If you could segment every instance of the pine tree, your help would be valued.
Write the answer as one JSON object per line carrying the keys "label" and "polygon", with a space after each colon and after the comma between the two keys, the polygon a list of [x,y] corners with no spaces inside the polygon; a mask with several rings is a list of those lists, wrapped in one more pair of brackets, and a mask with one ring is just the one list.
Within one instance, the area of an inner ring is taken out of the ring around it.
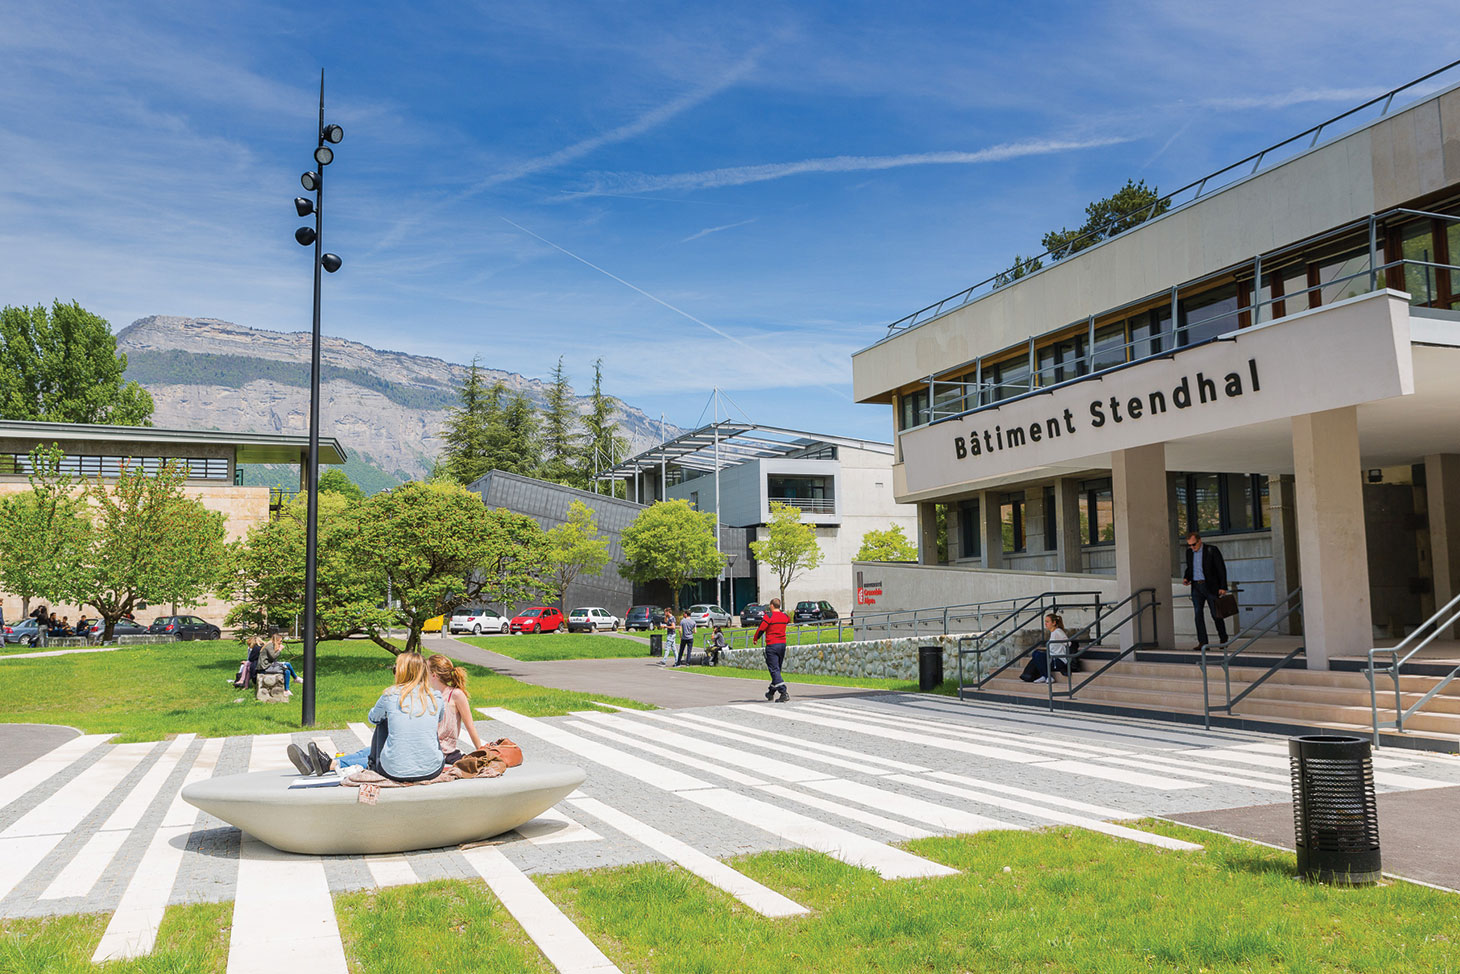
{"label": "pine tree", "polygon": [[[442,436],[446,444],[439,469],[447,478],[468,486],[491,469],[488,462],[491,395],[484,392],[480,367],[477,359],[473,358],[466,381],[459,392],[460,404],[453,409]],[[491,392],[498,397],[495,401],[500,403],[500,381]]]}
{"label": "pine tree", "polygon": [[[618,424],[612,416],[616,401],[602,392],[602,358],[594,362],[594,375],[589,414],[584,418],[585,442],[579,458],[579,472],[585,483],[591,484],[595,473],[609,469],[628,451],[628,441],[618,433]],[[614,496],[626,496],[626,483],[615,480],[610,487]]]}
{"label": "pine tree", "polygon": [[553,380],[547,396],[547,408],[543,414],[543,438],[544,451],[541,475],[544,479],[576,487],[589,487],[574,464],[578,448],[577,442],[580,420],[573,403],[573,391],[567,380],[561,355],[552,373]]}

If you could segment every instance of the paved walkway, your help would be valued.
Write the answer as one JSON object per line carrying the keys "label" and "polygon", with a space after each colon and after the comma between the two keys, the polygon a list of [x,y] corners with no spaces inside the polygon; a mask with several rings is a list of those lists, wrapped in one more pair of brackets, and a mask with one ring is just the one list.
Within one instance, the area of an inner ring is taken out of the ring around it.
{"label": "paved walkway", "polygon": [[[523,682],[560,689],[599,694],[640,701],[664,708],[698,707],[763,702],[768,682],[693,673],[661,665],[658,658],[647,657],[647,643],[642,657],[551,661],[521,661],[450,638],[433,635],[422,640],[425,649],[491,669]],[[883,692],[858,688],[791,683],[787,686],[794,699],[842,698]],[[533,637],[494,637],[504,639]]]}
{"label": "paved walkway", "polygon": [[81,734],[76,728],[43,724],[0,724],[0,775],[7,775],[49,752],[68,740]]}
{"label": "paved walkway", "polygon": [[[588,782],[553,811],[478,850],[440,849],[389,856],[321,857],[281,855],[180,800],[183,785],[215,775],[285,766],[284,746],[314,738],[337,750],[356,747],[370,732],[363,724],[339,731],[114,745],[97,734],[73,738],[0,779],[0,917],[97,912],[110,914],[95,960],[149,955],[167,905],[200,901],[233,901],[234,929],[249,931],[229,948],[229,972],[276,971],[278,957],[308,958],[311,970],[344,974],[344,958],[331,897],[340,892],[448,878],[484,880],[560,972],[610,972],[617,969],[526,877],[531,875],[652,861],[668,861],[768,916],[794,915],[804,909],[784,892],[755,882],[723,861],[727,856],[802,846],[874,871],[885,879],[947,875],[949,868],[894,845],[921,836],[1067,824],[1169,849],[1192,846],[1124,827],[1120,821],[1147,815],[1177,816],[1270,803],[1287,793],[1286,748],[1282,738],[1235,731],[1209,731],[1130,719],[1094,718],[910,694],[860,694],[853,697],[642,712],[601,711],[540,720],[482,707],[532,760],[572,762],[588,770]],[[1460,783],[1460,760],[1387,750],[1376,758],[1376,783],[1385,800],[1450,801]],[[290,923],[255,922],[283,912]]]}

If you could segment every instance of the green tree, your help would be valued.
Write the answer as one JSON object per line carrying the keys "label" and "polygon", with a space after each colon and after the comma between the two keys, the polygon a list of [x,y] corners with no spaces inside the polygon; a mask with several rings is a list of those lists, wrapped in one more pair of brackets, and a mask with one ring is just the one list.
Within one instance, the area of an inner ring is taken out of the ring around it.
{"label": "green tree", "polygon": [[465,486],[474,482],[490,470],[488,432],[494,413],[500,411],[501,382],[497,383],[489,393],[484,388],[481,371],[477,359],[473,358],[466,380],[459,393],[459,403],[451,412],[442,435],[446,445],[436,471]]}
{"label": "green tree", "polygon": [[319,476],[317,487],[320,494],[333,493],[352,501],[363,501],[366,495],[363,489],[353,481],[349,477],[344,471],[336,467],[332,467],[322,472]]}
{"label": "green tree", "polygon": [[151,476],[138,467],[127,467],[115,482],[92,481],[85,490],[92,507],[93,529],[83,559],[77,602],[94,607],[104,622],[103,639],[111,639],[116,620],[147,603],[195,604],[215,587],[226,560],[224,514],[211,510],[184,492],[185,468],[171,461]]}
{"label": "green tree", "polygon": [[502,432],[498,449],[493,451],[496,468],[528,476],[537,476],[541,467],[542,445],[538,432],[539,424],[536,408],[524,393],[519,392],[512,395],[500,415],[500,428]]}
{"label": "green tree", "polygon": [[[219,597],[235,603],[225,621],[246,634],[265,634],[278,625],[287,625],[303,615],[307,497],[302,493],[270,520],[252,528],[245,538],[231,544],[226,569],[217,587]],[[322,489],[319,498],[319,541],[316,584],[316,640],[341,639],[363,634],[386,646],[386,632],[396,619],[395,612],[384,605],[387,592],[385,576],[370,558],[362,557],[356,542],[362,505],[343,494]]]}
{"label": "green tree", "polygon": [[568,587],[580,576],[597,576],[609,562],[608,539],[600,537],[593,511],[584,502],[573,500],[569,507],[567,521],[546,531],[546,575],[550,590],[561,607],[566,610],[565,598]]}
{"label": "green tree", "polygon": [[1161,198],[1157,187],[1146,187],[1144,181],[1128,180],[1125,186],[1109,197],[1087,204],[1085,222],[1075,230],[1062,229],[1045,234],[1041,241],[1053,260],[1058,260],[1087,248],[1165,212],[1170,208],[1170,201]]}
{"label": "green tree", "polygon": [[[591,484],[596,472],[612,468],[628,450],[628,441],[620,434],[618,423],[613,417],[616,401],[602,391],[602,358],[594,362],[594,374],[589,412],[583,419],[585,441],[580,458],[580,476],[584,484]],[[613,496],[626,496],[627,485],[615,480],[610,487]]]}
{"label": "green tree", "polygon": [[[458,484],[410,482],[391,491],[378,493],[362,504],[359,528],[352,546],[355,558],[369,559],[386,578],[409,631],[405,650],[419,649],[423,624],[434,616],[448,614],[461,605],[484,602],[509,604],[526,600],[543,589],[544,535],[534,519],[502,509],[485,510],[479,497]],[[395,653],[401,648],[376,640]]]}
{"label": "green tree", "polygon": [[750,547],[756,560],[766,565],[778,576],[781,604],[786,605],[786,589],[797,576],[805,571],[814,569],[820,565],[823,554],[815,535],[814,527],[801,522],[802,510],[795,506],[772,501],[770,505],[771,517],[766,527],[765,537],[751,543]]}
{"label": "green tree", "polygon": [[138,382],[125,380],[126,356],[116,352],[116,342],[107,321],[86,311],[77,303],[65,304],[56,299],[52,307],[6,307],[0,310],[0,418],[14,420],[147,426],[154,407],[151,396]]}
{"label": "green tree", "polygon": [[71,476],[59,472],[64,453],[54,444],[50,447],[38,446],[31,450],[28,477],[31,489],[27,492],[9,495],[0,502],[0,588],[22,599],[24,614],[29,615],[32,598],[75,601],[83,558],[90,531],[90,521],[83,497]]}
{"label": "green tree", "polygon": [[916,561],[918,556],[917,546],[906,537],[901,525],[894,524],[885,530],[871,529],[864,534],[861,545],[853,560],[859,561]]}
{"label": "green tree", "polygon": [[576,462],[579,449],[577,442],[580,420],[574,402],[573,392],[563,368],[563,360],[560,355],[552,374],[552,382],[547,395],[547,406],[542,416],[543,436],[542,478],[575,487],[587,487]]}
{"label": "green tree", "polygon": [[1043,261],[1037,257],[1031,258],[1025,258],[1020,255],[1016,255],[1010,268],[996,275],[993,285],[995,289],[1003,287],[1043,267]]}
{"label": "green tree", "polygon": [[724,556],[716,550],[714,513],[693,510],[686,500],[673,500],[656,503],[642,510],[620,537],[625,560],[619,571],[625,577],[640,584],[663,579],[671,590],[674,611],[680,611],[680,590],[691,580],[718,576],[725,564]]}

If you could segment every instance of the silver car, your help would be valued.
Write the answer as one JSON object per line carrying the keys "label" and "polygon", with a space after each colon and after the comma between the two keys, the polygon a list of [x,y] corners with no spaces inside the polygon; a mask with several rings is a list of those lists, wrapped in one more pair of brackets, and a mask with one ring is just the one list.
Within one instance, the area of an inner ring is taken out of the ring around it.
{"label": "silver car", "polygon": [[711,604],[698,604],[691,607],[686,611],[697,627],[710,626],[729,626],[731,619],[729,612],[720,606]]}

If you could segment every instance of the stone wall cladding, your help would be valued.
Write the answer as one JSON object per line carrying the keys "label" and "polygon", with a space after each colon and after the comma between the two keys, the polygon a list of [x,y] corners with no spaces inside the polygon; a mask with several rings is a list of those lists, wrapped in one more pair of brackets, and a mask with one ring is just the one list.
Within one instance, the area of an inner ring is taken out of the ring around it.
{"label": "stone wall cladding", "polygon": [[[918,680],[918,650],[923,645],[938,645],[942,647],[945,680],[956,680],[958,666],[957,645],[960,638],[970,634],[955,634],[900,637],[851,642],[788,646],[783,668],[786,673],[892,679],[914,681]],[[985,654],[982,662],[983,672],[987,673],[1038,639],[1038,633],[1022,633]],[[757,668],[764,664],[764,647],[726,650],[722,655],[722,664],[739,668]],[[974,661],[972,655],[965,657],[965,672],[971,681]]]}

